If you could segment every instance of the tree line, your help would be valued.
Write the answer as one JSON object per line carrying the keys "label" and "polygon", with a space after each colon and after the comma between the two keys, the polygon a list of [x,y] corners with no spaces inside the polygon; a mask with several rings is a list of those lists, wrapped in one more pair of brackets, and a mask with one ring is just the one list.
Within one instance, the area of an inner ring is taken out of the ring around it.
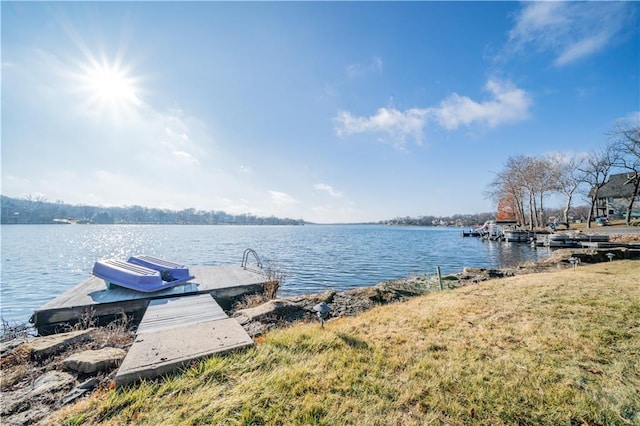
{"label": "tree line", "polygon": [[449,216],[435,216],[429,215],[417,217],[397,217],[393,219],[385,220],[378,222],[381,224],[399,226],[447,226],[468,227],[485,223],[487,221],[495,219],[495,213],[491,212],[484,212],[486,213],[466,214],[457,214]]}
{"label": "tree line", "polygon": [[37,224],[66,223],[121,224],[193,224],[222,225],[230,224],[251,225],[303,225],[306,221],[299,219],[254,216],[250,213],[237,215],[229,214],[223,211],[204,211],[191,208],[177,211],[165,209],[150,208],[139,206],[111,207],[98,207],[86,205],[74,205],[66,204],[62,201],[50,202],[41,196],[28,196],[24,199],[1,196],[2,213],[0,218],[1,224]]}
{"label": "tree line", "polygon": [[590,202],[586,220],[589,228],[593,220],[600,191],[614,172],[626,173],[625,185],[631,185],[631,194],[627,199],[625,219],[629,225],[640,185],[640,119],[626,119],[618,122],[613,129],[606,134],[606,144],[601,148],[585,154],[562,154],[556,153],[543,156],[531,156],[519,155],[509,157],[502,169],[488,186],[486,195],[497,202],[497,219],[512,219],[531,228],[544,226],[548,217],[544,202],[553,194],[558,195],[564,200],[562,211],[562,221],[569,223],[569,213],[576,196],[582,194]]}

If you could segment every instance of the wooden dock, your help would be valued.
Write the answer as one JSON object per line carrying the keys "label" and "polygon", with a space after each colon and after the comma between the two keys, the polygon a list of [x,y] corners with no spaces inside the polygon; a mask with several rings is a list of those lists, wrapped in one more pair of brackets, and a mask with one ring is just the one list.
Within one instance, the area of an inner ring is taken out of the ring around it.
{"label": "wooden dock", "polygon": [[246,295],[263,291],[265,283],[269,281],[267,274],[258,267],[234,265],[222,265],[207,267],[193,267],[191,270],[195,278],[186,283],[152,293],[145,293],[118,287],[109,290],[102,279],[92,276],[75,287],[50,301],[34,312],[31,321],[41,335],[49,334],[70,324],[76,323],[84,318],[89,318],[98,322],[107,321],[125,315],[140,320],[151,300],[203,294],[210,294],[221,305],[228,307],[233,299]]}
{"label": "wooden dock", "polygon": [[138,329],[136,337],[115,377],[115,385],[118,387],[145,379],[152,379],[166,374],[195,360],[214,354],[219,354],[253,345],[253,340],[235,319],[230,319],[211,296],[206,294],[151,300]]}
{"label": "wooden dock", "polygon": [[581,242],[581,248],[590,248],[594,249],[603,248],[623,248],[636,249],[640,249],[640,243],[630,243],[608,242]]}

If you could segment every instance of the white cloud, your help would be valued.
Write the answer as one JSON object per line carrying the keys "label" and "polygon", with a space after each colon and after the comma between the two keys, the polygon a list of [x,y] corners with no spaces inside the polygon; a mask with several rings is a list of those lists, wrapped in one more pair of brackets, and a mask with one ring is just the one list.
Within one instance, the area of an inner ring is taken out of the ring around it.
{"label": "white cloud", "polygon": [[334,188],[330,185],[322,183],[314,184],[314,188],[328,193],[331,197],[338,198],[342,197],[342,193],[334,190]]}
{"label": "white cloud", "polygon": [[506,49],[516,52],[522,52],[535,48],[553,53],[555,57],[554,64],[558,66],[564,66],[601,51],[614,41],[616,36],[621,33],[628,24],[634,22],[635,10],[630,2],[544,2],[525,3],[520,13],[516,15],[516,21],[513,28],[509,33],[509,42]]}
{"label": "white cloud", "polygon": [[572,45],[568,46],[557,58],[555,62],[556,65],[561,66],[568,64],[603,48],[608,43],[608,35],[601,33],[578,41]]}
{"label": "white cloud", "polygon": [[174,151],[173,154],[176,158],[187,163],[189,163],[195,165],[199,165],[200,163],[197,158],[187,152],[183,151]]}
{"label": "white cloud", "polygon": [[510,82],[495,80],[489,80],[484,88],[492,95],[489,100],[479,101],[454,93],[442,101],[438,107],[424,108],[414,108],[404,111],[400,111],[394,108],[380,108],[375,115],[368,117],[361,117],[353,116],[349,111],[340,111],[335,119],[337,135],[341,137],[363,133],[385,134],[389,136],[396,147],[402,148],[408,138],[413,138],[418,145],[422,144],[424,129],[430,119],[435,121],[441,126],[449,130],[454,130],[461,126],[467,126],[478,123],[492,128],[499,125],[523,120],[529,117],[529,111],[532,101],[528,93]]}
{"label": "white cloud", "polygon": [[632,111],[624,117],[622,118],[624,119],[632,122],[636,122],[640,123],[640,111]]}
{"label": "white cloud", "polygon": [[[566,5],[561,2],[542,1],[525,4],[517,17],[516,24],[509,34],[511,40],[531,41],[546,36],[546,43],[552,42],[554,36],[551,32],[558,33],[560,28],[565,27],[570,24],[570,19],[566,16]],[[542,31],[546,29],[548,33]]]}
{"label": "white cloud", "polygon": [[270,197],[273,203],[279,206],[286,206],[296,204],[299,202],[286,193],[277,191],[269,190]]}
{"label": "white cloud", "polygon": [[337,125],[336,130],[337,134],[341,137],[361,133],[383,133],[388,135],[397,147],[402,147],[408,137],[413,137],[417,144],[422,144],[422,132],[426,122],[428,110],[415,108],[404,111],[400,111],[394,108],[380,108],[375,116],[367,117],[356,117],[346,111],[340,111],[337,117],[334,119]]}
{"label": "white cloud", "polygon": [[[180,134],[173,129],[167,126],[166,128],[165,126],[165,133],[167,137],[173,140],[184,141],[184,142],[189,141],[189,137],[183,130]],[[175,121],[170,115],[169,118],[173,121]]]}
{"label": "white cloud", "polygon": [[492,128],[501,124],[523,120],[529,116],[529,108],[531,104],[530,96],[524,90],[517,87],[511,83],[494,80],[489,80],[484,88],[492,94],[492,99],[481,102],[474,101],[468,97],[454,93],[441,102],[440,106],[431,110],[432,114],[440,125],[445,128],[451,130],[455,129],[462,125],[469,125],[477,122],[485,124]]}

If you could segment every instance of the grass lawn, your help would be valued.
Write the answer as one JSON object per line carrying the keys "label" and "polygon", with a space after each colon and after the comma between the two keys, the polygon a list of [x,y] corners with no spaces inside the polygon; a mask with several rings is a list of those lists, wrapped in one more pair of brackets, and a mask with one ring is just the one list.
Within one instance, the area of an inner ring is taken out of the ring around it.
{"label": "grass lawn", "polygon": [[546,273],[517,276],[418,297],[407,302],[378,307],[355,318],[339,318],[324,324],[300,324],[265,334],[253,349],[225,356],[209,358],[163,380],[147,382],[122,390],[102,390],[48,420],[53,424],[98,424],[343,425],[483,424],[490,425],[640,425],[640,261],[615,261]]}

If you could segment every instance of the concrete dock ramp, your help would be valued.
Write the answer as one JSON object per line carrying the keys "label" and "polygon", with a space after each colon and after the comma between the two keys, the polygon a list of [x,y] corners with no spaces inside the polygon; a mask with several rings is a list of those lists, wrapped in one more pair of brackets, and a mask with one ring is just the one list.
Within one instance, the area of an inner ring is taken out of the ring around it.
{"label": "concrete dock ramp", "polygon": [[230,319],[210,295],[196,295],[156,300],[150,302],[138,329],[136,337],[115,378],[116,386],[126,385],[143,379],[151,379],[161,376],[202,357],[218,354],[253,345],[253,340],[235,319]]}

